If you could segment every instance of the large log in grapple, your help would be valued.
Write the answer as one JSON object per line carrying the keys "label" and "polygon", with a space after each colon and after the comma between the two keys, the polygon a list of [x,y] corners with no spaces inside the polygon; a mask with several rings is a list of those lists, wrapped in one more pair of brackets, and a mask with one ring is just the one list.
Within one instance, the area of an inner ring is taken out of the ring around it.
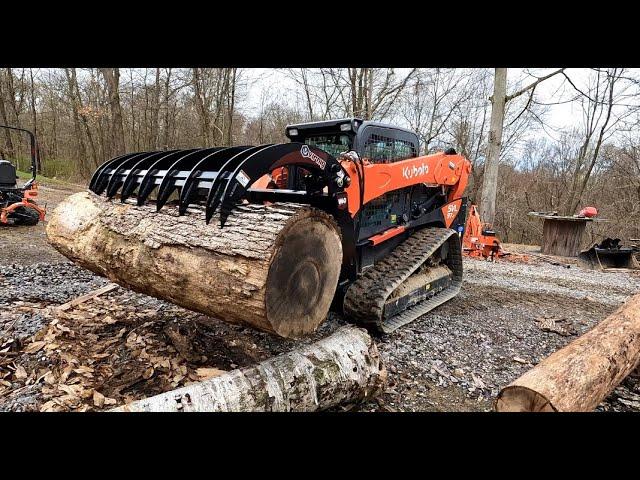
{"label": "large log in grapple", "polygon": [[[326,297],[333,298],[333,306],[360,323],[387,333],[421,316],[456,295],[462,283],[461,238],[465,224],[466,200],[463,196],[471,164],[453,150],[420,157],[417,134],[400,128],[352,118],[287,126],[290,143],[253,146],[222,147],[127,154],[106,162],[95,173],[89,185],[90,195],[63,203],[47,229],[51,243],[70,258],[124,285],[224,319],[244,323],[284,336],[301,336],[315,329],[330,307]],[[232,273],[238,269],[251,277],[255,290],[245,288]],[[206,298],[190,290],[204,281],[216,285]],[[286,219],[278,216],[292,208],[297,212]],[[292,225],[304,216],[306,228]],[[121,207],[102,199],[119,199]],[[116,220],[126,217],[126,230]],[[166,284],[161,289],[156,284],[159,278]],[[189,274],[190,264],[200,270]],[[188,237],[175,230],[188,230]]]}

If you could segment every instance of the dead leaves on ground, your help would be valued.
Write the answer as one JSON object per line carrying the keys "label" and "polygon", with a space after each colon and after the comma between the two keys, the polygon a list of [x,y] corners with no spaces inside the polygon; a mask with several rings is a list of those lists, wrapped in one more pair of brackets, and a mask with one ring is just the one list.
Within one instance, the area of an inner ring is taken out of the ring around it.
{"label": "dead leaves on ground", "polygon": [[192,351],[188,328],[176,328],[171,319],[181,317],[180,325],[188,325],[196,315],[178,308],[174,311],[171,307],[162,312],[152,308],[140,308],[114,298],[100,297],[61,312],[53,307],[40,312],[53,318],[48,326],[26,341],[18,351],[0,353],[0,396],[14,395],[26,389],[39,390],[39,410],[45,412],[103,410],[219,375],[225,371],[212,367],[204,367],[207,357],[196,351]]}
{"label": "dead leaves on ground", "polygon": [[[541,331],[553,333],[563,336],[570,336],[578,334],[572,324],[565,319],[556,319],[548,317],[542,317],[537,319],[536,320],[537,324]],[[562,322],[567,326],[560,325]]]}

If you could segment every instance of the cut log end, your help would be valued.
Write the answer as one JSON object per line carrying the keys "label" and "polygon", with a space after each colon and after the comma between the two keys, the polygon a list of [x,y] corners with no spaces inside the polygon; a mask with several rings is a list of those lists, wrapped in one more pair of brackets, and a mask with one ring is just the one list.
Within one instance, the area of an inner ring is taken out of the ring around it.
{"label": "cut log end", "polygon": [[520,386],[509,386],[502,390],[496,400],[494,409],[498,412],[555,412],[556,410],[548,399],[539,393],[531,389]]}
{"label": "cut log end", "polygon": [[[342,256],[341,240],[336,227],[329,216],[320,211],[310,211],[302,218],[287,225],[279,235],[276,250],[269,269],[265,300],[267,317],[275,332],[284,337],[299,337],[315,330],[324,319],[332,301],[338,281]],[[293,323],[291,319],[300,319]]]}

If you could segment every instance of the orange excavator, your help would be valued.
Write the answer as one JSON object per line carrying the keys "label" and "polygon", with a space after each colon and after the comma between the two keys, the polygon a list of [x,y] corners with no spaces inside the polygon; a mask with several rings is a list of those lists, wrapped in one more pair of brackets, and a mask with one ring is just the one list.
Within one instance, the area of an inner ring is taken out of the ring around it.
{"label": "orange excavator", "polygon": [[490,229],[488,225],[482,222],[478,211],[476,205],[472,204],[469,208],[466,224],[463,237],[463,254],[473,257],[479,257],[493,261],[497,258],[509,255],[502,247],[501,243],[494,230]]}

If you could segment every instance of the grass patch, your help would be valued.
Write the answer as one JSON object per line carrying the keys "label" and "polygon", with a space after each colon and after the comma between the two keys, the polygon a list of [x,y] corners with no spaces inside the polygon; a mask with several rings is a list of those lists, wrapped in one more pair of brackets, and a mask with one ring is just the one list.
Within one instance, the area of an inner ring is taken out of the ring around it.
{"label": "grass patch", "polygon": [[[39,184],[47,186],[56,186],[65,187],[81,186],[81,185],[71,182],[65,180],[61,180],[57,178],[53,178],[41,175],[37,175],[36,179]],[[19,171],[18,169],[17,174],[18,178],[23,182],[24,182],[32,178],[32,174],[29,172]]]}

